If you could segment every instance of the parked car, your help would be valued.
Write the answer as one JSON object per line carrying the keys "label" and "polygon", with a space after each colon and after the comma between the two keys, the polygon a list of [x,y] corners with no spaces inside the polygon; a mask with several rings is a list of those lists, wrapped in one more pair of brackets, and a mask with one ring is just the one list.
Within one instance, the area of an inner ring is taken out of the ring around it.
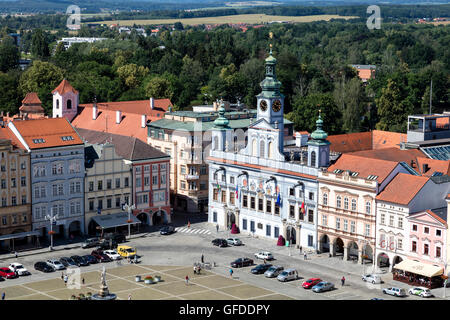
{"label": "parked car", "polygon": [[124,258],[135,258],[133,257],[137,254],[137,250],[136,249],[129,246],[124,245],[120,245],[117,247],[117,251],[120,256]]}
{"label": "parked car", "polygon": [[0,268],[0,276],[7,279],[13,279],[18,277],[18,275],[8,267],[4,267]]}
{"label": "parked car", "polygon": [[106,250],[102,252],[104,253],[104,254],[108,256],[111,260],[120,260],[121,258],[121,256],[114,250]]}
{"label": "parked car", "polygon": [[106,234],[103,239],[109,242],[111,238],[115,243],[121,243],[126,242],[126,236],[124,234],[120,233],[114,233],[110,234]]}
{"label": "parked car", "polygon": [[320,282],[314,286],[312,287],[312,291],[316,292],[321,292],[333,290],[335,287],[333,283],[325,281],[321,281],[323,282]]}
{"label": "parked car", "polygon": [[167,225],[165,226],[163,226],[160,230],[160,234],[163,235],[169,235],[175,232],[175,228],[173,226]]}
{"label": "parked car", "polygon": [[100,250],[106,250],[111,249],[117,247],[117,242],[112,239],[109,240],[105,239],[100,239],[98,244],[97,245],[97,249]]}
{"label": "parked car", "polygon": [[230,266],[235,268],[248,266],[253,265],[253,260],[248,258],[239,258],[235,260],[230,264]]}
{"label": "parked car", "polygon": [[259,259],[273,260],[274,258],[272,254],[270,252],[266,251],[260,251],[262,252],[255,253],[255,257]]}
{"label": "parked car", "polygon": [[270,264],[260,264],[255,267],[251,269],[251,273],[254,274],[261,274],[268,270],[268,269],[273,266]]}
{"label": "parked car", "polygon": [[15,272],[20,276],[24,276],[32,274],[21,264],[19,263],[12,263],[9,265],[9,269],[14,272]]}
{"label": "parked car", "polygon": [[292,280],[297,280],[298,278],[298,274],[296,269],[287,269],[283,271],[277,276],[277,280],[284,282]]}
{"label": "parked car", "polygon": [[239,246],[243,244],[242,243],[240,239],[238,238],[230,238],[226,239],[226,240],[228,244],[228,245],[233,246],[231,245],[235,246]]}
{"label": "parked car", "polygon": [[90,264],[97,264],[98,262],[97,258],[92,255],[85,255],[81,257],[83,258]]}
{"label": "parked car", "polygon": [[387,294],[399,297],[403,297],[407,296],[405,289],[401,288],[394,287],[390,287],[388,288],[382,289],[382,292],[385,294]]}
{"label": "parked car", "polygon": [[68,257],[63,257],[59,259],[61,260],[60,261],[66,268],[69,267],[76,267],[78,266],[73,259],[72,259]]}
{"label": "parked car", "polygon": [[47,259],[47,264],[49,264],[55,270],[63,270],[67,268],[58,260],[54,259],[49,259],[48,261]]}
{"label": "parked car", "polygon": [[99,245],[99,238],[95,237],[96,238],[91,238],[87,239],[82,243],[81,247],[84,249],[86,248],[90,248],[95,247]]}
{"label": "parked car", "polygon": [[76,264],[76,265],[80,267],[81,266],[88,266],[90,263],[84,258],[80,256],[76,255],[70,257]]}
{"label": "parked car", "polygon": [[214,239],[213,241],[212,239],[212,244],[216,246],[223,247],[227,247],[228,245],[227,241],[224,239]]}
{"label": "parked car", "polygon": [[369,282],[373,284],[378,284],[382,283],[382,281],[380,275],[374,274],[366,274],[368,275],[363,275],[362,278],[363,281]]}
{"label": "parked car", "polygon": [[104,254],[102,250],[93,250],[91,253],[91,255],[95,257],[99,262],[110,262],[112,261],[108,256]]}
{"label": "parked car", "polygon": [[435,296],[431,293],[430,289],[423,287],[413,287],[408,290],[408,293],[412,295],[416,295],[425,298],[433,297]]}
{"label": "parked car", "polygon": [[264,275],[269,278],[277,277],[284,269],[284,267],[280,266],[272,266],[266,271],[265,271]]}
{"label": "parked car", "polygon": [[319,278],[310,278],[302,283],[302,287],[306,289],[310,289],[316,285],[317,284],[323,281]]}
{"label": "parked car", "polygon": [[46,262],[40,261],[41,262],[36,262],[34,265],[34,269],[39,271],[44,272],[46,273],[55,271],[54,267],[50,265]]}

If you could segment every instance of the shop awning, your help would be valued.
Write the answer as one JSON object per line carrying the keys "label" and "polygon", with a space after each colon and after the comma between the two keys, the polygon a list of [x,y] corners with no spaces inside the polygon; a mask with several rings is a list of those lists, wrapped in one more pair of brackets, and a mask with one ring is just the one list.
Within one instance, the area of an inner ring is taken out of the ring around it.
{"label": "shop awning", "polygon": [[103,229],[128,225],[129,224],[138,224],[142,222],[138,219],[132,214],[130,216],[131,223],[128,223],[129,216],[128,213],[124,212],[121,213],[104,215],[98,215],[93,217],[93,220]]}
{"label": "shop awning", "polygon": [[0,236],[0,241],[5,240],[15,239],[19,238],[23,238],[29,236],[40,236],[42,232],[38,231],[30,231],[28,232],[15,233],[11,234],[5,235]]}
{"label": "shop awning", "polygon": [[406,259],[393,266],[393,268],[420,275],[431,278],[432,277],[439,276],[443,274],[443,268],[438,266],[431,265],[419,262],[412,260]]}

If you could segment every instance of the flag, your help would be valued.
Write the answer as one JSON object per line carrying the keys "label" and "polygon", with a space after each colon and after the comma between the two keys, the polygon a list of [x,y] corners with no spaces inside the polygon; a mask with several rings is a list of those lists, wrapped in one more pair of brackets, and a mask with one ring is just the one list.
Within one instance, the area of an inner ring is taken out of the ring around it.
{"label": "flag", "polygon": [[219,193],[221,190],[220,185],[217,183],[217,188]]}
{"label": "flag", "polygon": [[238,185],[236,185],[235,194],[237,200],[238,198]]}
{"label": "flag", "polygon": [[304,215],[305,211],[305,206],[303,201],[301,207],[301,211]]}
{"label": "flag", "polygon": [[278,193],[276,203],[277,205],[281,206],[281,200],[280,193]]}

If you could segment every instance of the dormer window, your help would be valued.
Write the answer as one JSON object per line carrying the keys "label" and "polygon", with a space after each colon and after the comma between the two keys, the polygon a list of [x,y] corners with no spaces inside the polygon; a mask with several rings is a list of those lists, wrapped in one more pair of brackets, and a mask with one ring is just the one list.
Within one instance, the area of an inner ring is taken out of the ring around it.
{"label": "dormer window", "polygon": [[70,141],[75,139],[71,136],[63,136],[60,138],[64,141]]}
{"label": "dormer window", "polygon": [[36,144],[45,143],[45,140],[41,138],[39,139],[35,139],[31,140],[34,141],[32,142]]}

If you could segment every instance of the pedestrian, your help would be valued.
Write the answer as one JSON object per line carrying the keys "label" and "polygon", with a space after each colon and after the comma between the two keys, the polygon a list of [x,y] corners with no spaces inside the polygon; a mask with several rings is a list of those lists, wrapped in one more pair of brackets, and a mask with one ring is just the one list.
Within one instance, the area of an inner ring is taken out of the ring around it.
{"label": "pedestrian", "polygon": [[190,228],[190,224],[191,225],[189,220],[187,226],[189,228]]}
{"label": "pedestrian", "polygon": [[18,254],[16,250],[15,252],[15,258],[17,259],[18,258]]}
{"label": "pedestrian", "polygon": [[343,287],[345,283],[345,279],[344,275],[341,279],[341,284]]}
{"label": "pedestrian", "polygon": [[229,274],[230,272],[230,278],[234,277],[233,276],[233,271],[230,267]]}
{"label": "pedestrian", "polygon": [[216,230],[218,234],[219,229],[219,225],[217,223],[216,226]]}
{"label": "pedestrian", "polygon": [[2,293],[2,298],[0,299],[5,300],[5,292]]}
{"label": "pedestrian", "polygon": [[82,281],[82,285],[84,285],[85,284],[85,280],[83,276]]}
{"label": "pedestrian", "polygon": [[201,262],[204,263],[204,255],[202,254],[201,258]]}
{"label": "pedestrian", "polygon": [[128,300],[131,300],[131,294],[128,295]]}
{"label": "pedestrian", "polygon": [[62,271],[61,276],[61,280],[64,280],[64,273]]}
{"label": "pedestrian", "polygon": [[304,260],[307,260],[307,255],[305,251],[304,256]]}
{"label": "pedestrian", "polygon": [[302,254],[302,246],[300,246],[299,249],[300,250],[300,254]]}
{"label": "pedestrian", "polygon": [[188,275],[187,274],[185,278],[186,284],[187,285],[188,285],[189,279]]}
{"label": "pedestrian", "polygon": [[67,274],[65,275],[64,276],[64,282],[66,286],[67,284],[68,278]]}

